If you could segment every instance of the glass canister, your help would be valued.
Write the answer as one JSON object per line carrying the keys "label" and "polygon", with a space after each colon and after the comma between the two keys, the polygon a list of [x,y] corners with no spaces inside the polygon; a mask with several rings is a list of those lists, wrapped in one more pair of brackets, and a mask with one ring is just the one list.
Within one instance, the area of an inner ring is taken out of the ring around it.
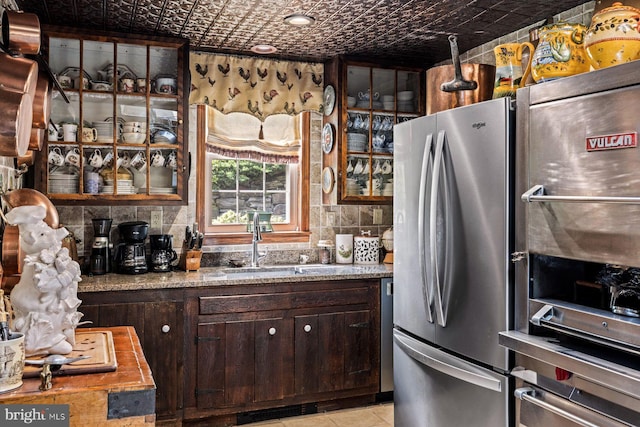
{"label": "glass canister", "polygon": [[332,251],[334,247],[333,241],[329,240],[320,240],[317,245],[319,249],[319,260],[321,264],[330,264],[332,259]]}
{"label": "glass canister", "polygon": [[539,40],[538,45],[534,52],[531,65],[531,73],[536,84],[589,71],[590,65],[584,46],[584,39],[587,28],[581,24],[559,22],[541,27],[539,31]]}
{"label": "glass canister", "polygon": [[640,58],[640,25],[638,21],[640,17],[640,10],[634,7],[624,5],[620,2],[614,2],[611,7],[605,8],[593,15],[591,24],[585,35],[585,49],[594,69],[598,69],[635,60]]}

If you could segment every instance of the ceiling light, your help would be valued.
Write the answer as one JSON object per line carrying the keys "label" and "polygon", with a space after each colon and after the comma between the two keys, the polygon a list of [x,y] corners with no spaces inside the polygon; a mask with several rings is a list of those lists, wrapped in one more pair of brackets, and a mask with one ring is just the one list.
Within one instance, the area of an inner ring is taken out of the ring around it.
{"label": "ceiling light", "polygon": [[263,44],[259,44],[251,47],[251,51],[258,54],[268,54],[276,52],[277,50],[274,46]]}
{"label": "ceiling light", "polygon": [[315,22],[315,18],[307,15],[296,13],[297,14],[292,14],[285,17],[284,20],[288,24],[296,26],[304,26],[313,24]]}

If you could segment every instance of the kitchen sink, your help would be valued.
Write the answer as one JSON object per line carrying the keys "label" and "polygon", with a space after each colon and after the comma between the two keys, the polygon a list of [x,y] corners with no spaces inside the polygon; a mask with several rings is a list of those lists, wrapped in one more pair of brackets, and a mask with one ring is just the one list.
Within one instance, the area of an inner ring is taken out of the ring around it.
{"label": "kitchen sink", "polygon": [[314,264],[306,265],[275,265],[269,266],[247,267],[227,268],[222,270],[223,273],[227,275],[242,274],[249,274],[265,276],[265,275],[272,276],[277,273],[282,275],[305,274],[323,274],[334,270],[339,267],[332,265]]}

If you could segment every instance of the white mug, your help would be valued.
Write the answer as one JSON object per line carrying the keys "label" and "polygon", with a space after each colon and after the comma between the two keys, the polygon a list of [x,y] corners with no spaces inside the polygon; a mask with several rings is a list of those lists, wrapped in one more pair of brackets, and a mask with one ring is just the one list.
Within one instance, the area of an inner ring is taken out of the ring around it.
{"label": "white mug", "polygon": [[102,167],[103,163],[103,158],[99,149],[95,149],[93,153],[89,156],[88,161],[91,167],[98,168]]}
{"label": "white mug", "polygon": [[97,139],[98,134],[97,133],[97,129],[93,128],[86,127],[82,129],[82,142],[95,142]]}
{"label": "white mug", "polygon": [[125,153],[119,153],[117,163],[117,167],[124,167],[126,168],[131,166],[131,159],[128,153],[124,152]]}
{"label": "white mug", "polygon": [[48,141],[58,141],[60,137],[60,129],[55,127],[53,124],[49,124],[48,131]]}
{"label": "white mug", "polygon": [[134,168],[140,172],[143,172],[146,168],[146,156],[144,152],[142,151],[138,151],[133,157],[130,161],[130,165]]}
{"label": "white mug", "polygon": [[53,147],[49,152],[48,157],[48,161],[51,165],[56,166],[60,166],[64,165],[65,157],[62,155],[61,150],[59,147]]}
{"label": "white mug", "polygon": [[114,159],[113,153],[111,150],[104,155],[102,162],[102,166],[106,168],[109,168],[113,166],[113,157]]}
{"label": "white mug", "polygon": [[64,124],[62,125],[63,133],[63,137],[64,141],[71,141],[75,142],[76,141],[77,133],[77,125],[75,124]]}
{"label": "white mug", "polygon": [[177,156],[175,151],[172,151],[167,157],[166,159],[165,166],[169,168],[175,169],[177,165]]}
{"label": "white mug", "polygon": [[165,159],[161,152],[158,150],[151,155],[151,165],[155,167],[161,167],[165,165]]}
{"label": "white mug", "polygon": [[80,155],[79,151],[77,147],[74,147],[67,152],[65,156],[65,163],[72,166],[79,167],[80,167]]}

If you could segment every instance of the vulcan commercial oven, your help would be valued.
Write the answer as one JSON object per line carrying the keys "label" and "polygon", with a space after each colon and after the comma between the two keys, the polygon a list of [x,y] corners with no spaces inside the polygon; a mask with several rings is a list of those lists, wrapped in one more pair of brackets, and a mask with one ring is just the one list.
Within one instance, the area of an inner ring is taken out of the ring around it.
{"label": "vulcan commercial oven", "polygon": [[640,426],[640,239],[640,150],[638,146],[640,87],[640,60],[520,89],[517,93],[517,169],[516,187],[521,200],[516,207],[516,251],[512,256],[515,267],[515,324],[511,330],[500,333],[500,343],[516,352],[516,362],[512,374],[516,379],[516,413],[518,426]]}

